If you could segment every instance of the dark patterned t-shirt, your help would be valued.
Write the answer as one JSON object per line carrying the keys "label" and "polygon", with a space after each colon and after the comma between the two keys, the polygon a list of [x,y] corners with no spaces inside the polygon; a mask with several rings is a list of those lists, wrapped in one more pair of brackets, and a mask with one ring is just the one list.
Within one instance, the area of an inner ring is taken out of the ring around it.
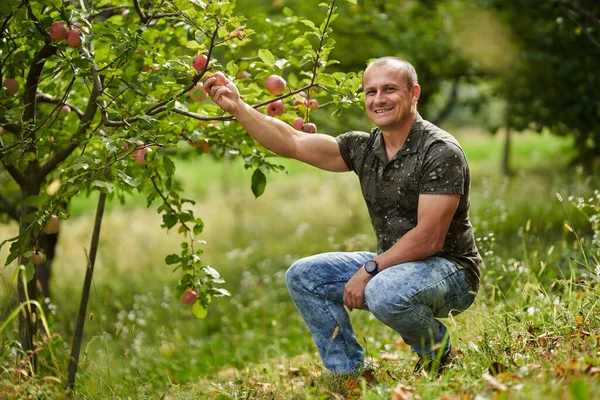
{"label": "dark patterned t-shirt", "polygon": [[377,239],[378,253],[386,251],[405,234],[417,225],[417,217],[419,194],[461,194],[458,207],[453,217],[442,249],[435,256],[445,257],[467,271],[470,283],[477,289],[479,284],[479,268],[481,261],[476,245],[468,213],[469,209],[470,173],[465,154],[456,139],[448,133],[417,115],[415,121],[403,146],[388,163],[384,140],[380,129],[374,128],[371,133],[351,131],[336,137],[343,158],[348,168],[357,174]]}

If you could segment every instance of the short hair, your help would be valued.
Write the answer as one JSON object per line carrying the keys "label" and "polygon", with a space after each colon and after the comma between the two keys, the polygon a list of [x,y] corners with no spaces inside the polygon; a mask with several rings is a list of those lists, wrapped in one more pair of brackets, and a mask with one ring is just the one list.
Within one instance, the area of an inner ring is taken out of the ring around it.
{"label": "short hair", "polygon": [[404,71],[404,75],[408,88],[411,89],[414,85],[418,84],[418,78],[417,73],[415,69],[411,63],[399,57],[391,56],[385,56],[376,59],[368,64],[367,69],[372,66],[381,66],[390,63],[398,63]]}

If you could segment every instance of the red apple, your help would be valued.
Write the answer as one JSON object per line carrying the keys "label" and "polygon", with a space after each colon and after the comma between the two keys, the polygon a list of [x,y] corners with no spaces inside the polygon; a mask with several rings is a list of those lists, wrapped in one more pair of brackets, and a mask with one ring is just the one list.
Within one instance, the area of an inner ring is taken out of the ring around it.
{"label": "red apple", "polygon": [[8,91],[10,95],[14,94],[19,91],[19,82],[14,79],[10,78],[6,78],[3,83],[3,85]]}
{"label": "red apple", "polygon": [[282,100],[278,100],[273,102],[272,102],[267,105],[267,113],[271,116],[277,116],[283,114],[285,110],[285,108],[284,104]]}
{"label": "red apple", "polygon": [[199,55],[196,55],[193,59],[193,66],[195,70],[199,71],[204,69],[207,63],[207,56],[203,54]]}
{"label": "red apple", "polygon": [[65,116],[69,114],[71,112],[71,108],[67,105],[63,105],[59,111],[59,115],[61,116]]}
{"label": "red apple", "polygon": [[219,86],[223,86],[227,84],[228,80],[225,75],[221,72],[217,72],[215,73],[210,75],[203,80],[205,81],[209,78],[214,77],[215,79],[215,81],[213,85]]}
{"label": "red apple", "polygon": [[300,116],[293,121],[293,127],[297,130],[303,131],[304,121]]}
{"label": "red apple", "polygon": [[190,90],[189,94],[190,98],[194,101],[201,101],[207,98],[208,94],[204,89],[202,84],[203,83],[199,82]]}
{"label": "red apple", "polygon": [[49,32],[52,39],[56,41],[60,41],[66,39],[68,34],[68,30],[66,26],[63,22],[60,22],[56,21],[51,25],[50,32]]}
{"label": "red apple", "polygon": [[43,229],[44,233],[49,234],[55,234],[59,232],[60,228],[60,220],[58,216],[54,215],[53,214],[47,222]]}
{"label": "red apple", "polygon": [[281,77],[277,75],[272,75],[267,78],[265,85],[266,90],[270,93],[274,95],[276,95],[280,94],[285,90],[286,86],[286,81]]}
{"label": "red apple", "polygon": [[183,303],[189,306],[191,306],[196,302],[198,295],[194,290],[187,288],[182,297],[182,299]]}
{"label": "red apple", "polygon": [[129,9],[125,9],[121,12],[121,16],[123,17],[127,17],[127,16],[130,12],[130,10]]}
{"label": "red apple", "polygon": [[302,91],[297,94],[306,99],[308,99],[308,96],[306,92]]}
{"label": "red apple", "polygon": [[82,46],[83,40],[83,36],[82,31],[78,28],[73,28],[68,32],[67,37],[67,43],[69,46],[77,48]]}
{"label": "red apple", "polygon": [[145,159],[146,154],[152,150],[148,147],[145,147],[143,141],[139,140],[137,140],[136,145],[136,150],[131,154],[134,158],[136,163],[140,164],[141,165],[146,165],[147,163]]}
{"label": "red apple", "polygon": [[34,265],[38,265],[42,264],[45,260],[45,257],[43,253],[37,250],[35,250],[32,256],[32,261]]}
{"label": "red apple", "polygon": [[317,129],[316,130],[316,125],[313,123],[305,123],[303,127],[303,131],[309,133],[316,133]]}
{"label": "red apple", "polygon": [[312,99],[309,101],[309,105],[310,109],[317,109],[319,106],[319,104],[317,100],[316,99]]}

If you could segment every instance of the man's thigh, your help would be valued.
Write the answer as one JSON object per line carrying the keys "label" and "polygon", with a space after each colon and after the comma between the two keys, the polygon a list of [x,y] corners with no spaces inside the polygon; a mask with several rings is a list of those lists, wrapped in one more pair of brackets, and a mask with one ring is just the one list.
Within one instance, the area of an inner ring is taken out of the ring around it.
{"label": "man's thigh", "polygon": [[[421,304],[430,307],[436,317],[447,317],[449,312],[457,314],[470,306],[474,299],[475,292],[465,279],[465,271],[446,259],[438,257],[430,257],[425,260],[405,263],[388,268],[382,271],[373,278],[367,286],[367,295],[380,297],[377,301],[383,300],[390,303],[390,306],[397,305],[401,307],[412,304]],[[367,296],[367,306],[370,301]]]}
{"label": "man's thigh", "polygon": [[300,259],[291,266],[286,275],[288,286],[293,285],[299,285],[311,292],[316,293],[329,299],[342,301],[344,287],[348,281],[361,267],[366,261],[376,256],[376,253],[366,252],[329,252],[315,255]]}

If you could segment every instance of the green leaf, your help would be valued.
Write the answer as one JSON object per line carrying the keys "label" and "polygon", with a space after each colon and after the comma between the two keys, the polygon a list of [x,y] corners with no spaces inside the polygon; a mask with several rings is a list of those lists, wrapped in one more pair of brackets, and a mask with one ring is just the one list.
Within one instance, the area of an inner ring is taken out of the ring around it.
{"label": "green leaf", "polygon": [[298,22],[302,23],[307,26],[314,30],[316,29],[316,27],[314,23],[312,21],[304,19],[305,20],[301,20]]}
{"label": "green leaf", "polygon": [[96,180],[91,183],[92,187],[93,186],[99,187],[102,191],[107,191],[108,193],[112,193],[114,189],[114,185],[111,184],[107,182],[99,180]]}
{"label": "green leaf", "polygon": [[263,194],[266,186],[266,177],[264,173],[259,169],[255,169],[255,170],[252,176],[251,185],[251,189],[256,198],[257,198]]}
{"label": "green leaf", "polygon": [[117,170],[117,174],[122,181],[126,184],[133,187],[137,187],[139,183],[133,178],[129,176],[124,172],[120,170]]}
{"label": "green leaf", "polygon": [[226,68],[227,68],[228,75],[235,76],[237,76],[239,68],[239,67],[235,61],[233,60],[228,63]]}
{"label": "green leaf", "polygon": [[190,49],[195,50],[203,49],[203,46],[201,45],[196,41],[188,41],[185,45],[186,47]]}
{"label": "green leaf", "polygon": [[44,201],[44,197],[42,196],[37,195],[35,196],[29,196],[23,200],[22,204],[24,205],[22,206],[32,206],[36,207],[42,205]]}
{"label": "green leaf", "polygon": [[179,262],[181,258],[180,257],[178,254],[171,254],[167,256],[166,255],[165,262],[168,266],[169,265],[175,264]]}
{"label": "green leaf", "polygon": [[218,271],[210,266],[209,267],[208,265],[203,267],[206,274],[212,277],[212,278],[219,279],[220,277],[220,275]]}
{"label": "green leaf", "polygon": [[227,290],[223,288],[214,288],[210,290],[210,293],[216,297],[232,296],[231,295],[231,293]]}
{"label": "green leaf", "polygon": [[163,165],[167,174],[172,176],[174,173],[176,168],[174,163],[169,157],[165,156],[164,158],[163,156]]}
{"label": "green leaf", "polygon": [[275,61],[276,60],[274,56],[269,50],[265,49],[259,49],[258,51],[258,55],[263,62],[269,65],[274,65]]}
{"label": "green leaf", "polygon": [[194,304],[192,308],[193,313],[197,318],[202,319],[206,318],[208,311],[206,307],[202,305],[200,301],[197,300]]}
{"label": "green leaf", "polygon": [[346,0],[348,3],[355,4],[355,5],[357,4],[357,0]]}

